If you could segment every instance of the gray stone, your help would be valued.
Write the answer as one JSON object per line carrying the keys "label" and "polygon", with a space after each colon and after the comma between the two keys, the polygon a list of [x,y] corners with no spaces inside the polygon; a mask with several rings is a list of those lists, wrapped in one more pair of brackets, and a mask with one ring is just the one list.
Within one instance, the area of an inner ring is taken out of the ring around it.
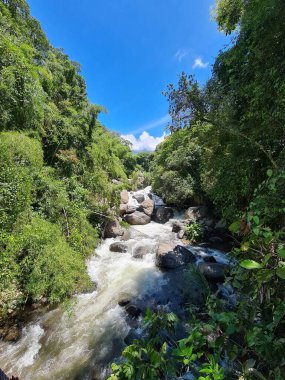
{"label": "gray stone", "polygon": [[144,213],[137,211],[133,212],[135,213],[125,215],[124,218],[124,220],[128,223],[132,225],[144,225],[149,223],[151,219],[151,218]]}
{"label": "gray stone", "polygon": [[220,263],[211,263],[203,262],[205,263],[200,263],[198,266],[200,272],[209,280],[216,282],[224,281],[224,280],[229,269],[228,265]]}
{"label": "gray stone", "polygon": [[122,241],[128,241],[131,237],[131,232],[130,228],[123,228],[123,234],[121,238]]}
{"label": "gray stone", "polygon": [[153,212],[154,208],[154,201],[150,199],[145,199],[140,205],[137,210],[140,211],[144,212],[146,215],[151,216]]}
{"label": "gray stone", "polygon": [[185,235],[185,231],[184,230],[180,230],[177,235],[177,236],[179,239],[183,239],[184,235]]}
{"label": "gray stone", "polygon": [[177,233],[183,229],[184,225],[181,221],[177,220],[176,219],[173,223],[172,228],[172,232],[173,232]]}
{"label": "gray stone", "polygon": [[123,229],[119,223],[118,219],[113,221],[108,221],[105,226],[103,234],[104,239],[105,238],[114,238],[118,236],[122,236],[124,233]]}
{"label": "gray stone", "polygon": [[128,208],[127,204],[122,204],[124,203],[120,204],[119,208],[119,212],[121,216],[125,214],[127,211],[127,206]]}
{"label": "gray stone", "polygon": [[134,195],[133,193],[133,198],[137,200],[138,203],[140,203],[144,202],[145,198],[143,194],[139,193],[135,193]]}
{"label": "gray stone", "polygon": [[109,251],[123,253],[127,252],[127,247],[124,243],[120,242],[115,242],[111,244],[109,249],[111,250]]}
{"label": "gray stone", "polygon": [[122,190],[120,194],[121,198],[121,203],[126,204],[127,204],[129,199],[129,195],[127,190]]}
{"label": "gray stone", "polygon": [[143,258],[143,256],[145,256],[149,251],[150,250],[148,246],[146,245],[138,244],[140,245],[136,245],[133,249],[133,257],[136,258]]}
{"label": "gray stone", "polygon": [[169,207],[166,207],[163,206],[155,208],[153,215],[153,219],[155,222],[163,224],[169,221],[170,218],[173,218],[174,214],[173,209]]}
{"label": "gray stone", "polygon": [[204,218],[206,218],[208,213],[208,210],[206,206],[201,206],[197,207],[189,207],[186,211],[184,217],[189,220],[191,221],[195,221]]}
{"label": "gray stone", "polygon": [[137,210],[135,206],[127,205],[126,212],[124,213],[129,214],[130,214],[136,211]]}
{"label": "gray stone", "polygon": [[158,248],[155,261],[157,266],[163,268],[167,269],[171,269],[179,267],[184,265],[190,262],[194,262],[196,260],[194,255],[185,247],[179,245],[175,247],[170,243],[161,243]]}

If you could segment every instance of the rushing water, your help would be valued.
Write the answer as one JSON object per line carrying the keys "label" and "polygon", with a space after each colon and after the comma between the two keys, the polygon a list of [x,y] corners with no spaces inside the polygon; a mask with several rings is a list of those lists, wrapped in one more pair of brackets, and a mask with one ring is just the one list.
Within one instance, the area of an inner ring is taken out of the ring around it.
{"label": "rushing water", "polygon": [[[116,253],[109,250],[110,244],[121,239],[107,239],[96,249],[96,253],[87,263],[88,271],[92,280],[98,284],[96,291],[86,294],[80,294],[75,297],[76,302],[70,314],[60,308],[48,312],[34,320],[23,329],[21,339],[15,343],[0,343],[0,366],[9,375],[19,376],[21,380],[80,379],[105,379],[108,364],[118,356],[124,346],[124,339],[130,330],[124,309],[118,305],[118,301],[151,295],[157,289],[161,289],[167,280],[162,272],[157,269],[154,264],[154,256],[155,248],[159,242],[176,241],[176,235],[171,232],[171,222],[163,225],[152,222],[147,225],[130,227],[130,238],[125,242],[128,247],[128,253]],[[134,258],[132,254],[137,245],[142,245],[148,247],[146,255],[141,259]],[[132,198],[133,205],[137,202]],[[146,189],[145,194],[150,190]]]}

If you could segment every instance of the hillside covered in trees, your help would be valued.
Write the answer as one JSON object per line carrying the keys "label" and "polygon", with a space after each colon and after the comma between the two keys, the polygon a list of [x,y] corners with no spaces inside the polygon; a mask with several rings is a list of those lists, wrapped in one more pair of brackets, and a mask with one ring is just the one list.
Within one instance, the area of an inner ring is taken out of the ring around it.
{"label": "hillside covered in trees", "polygon": [[115,204],[121,186],[112,182],[114,178],[124,184],[136,168],[136,161],[128,143],[99,123],[98,115],[104,108],[88,103],[84,79],[80,74],[80,67],[76,62],[72,62],[64,52],[51,46],[37,21],[30,14],[26,0],[1,0],[0,5],[0,159],[0,277],[0,321],[11,319],[15,310],[31,300],[45,298],[50,302],[59,302],[75,292],[88,288],[89,282],[84,261],[93,251],[101,230],[101,226],[112,213],[111,209]]}
{"label": "hillside covered in trees", "polygon": [[[177,85],[170,84],[165,91],[169,104],[169,111],[172,121],[169,126],[170,135],[157,148],[151,158],[149,174],[153,190],[170,205],[182,208],[188,206],[207,204],[229,227],[237,244],[231,254],[237,260],[226,282],[233,287],[238,295],[237,305],[233,309],[225,305],[217,295],[209,296],[200,310],[190,305],[191,325],[190,333],[186,338],[176,342],[172,351],[168,351],[169,339],[158,337],[165,328],[171,336],[175,322],[172,315],[164,316],[157,314],[146,318],[147,339],[135,342],[124,351],[126,364],[114,365],[112,379],[167,379],[180,372],[180,379],[194,379],[193,373],[200,373],[199,379],[285,379],[285,298],[284,286],[285,276],[285,95],[285,4],[283,0],[217,0],[214,14],[219,30],[232,35],[232,42],[228,48],[220,52],[214,63],[211,77],[204,86],[200,86],[195,77],[182,72]],[[200,231],[199,224],[192,224],[188,232],[192,236],[198,236]],[[230,364],[225,372],[220,366],[222,360]],[[200,357],[204,361],[204,365],[196,367]]]}
{"label": "hillside covered in trees", "polygon": [[[94,287],[87,273],[86,262],[93,252],[107,222],[123,216],[122,226],[135,215],[153,223],[156,195],[160,196],[167,206],[180,209],[190,206],[206,206],[231,237],[233,248],[230,254],[232,261],[224,285],[234,299],[232,305],[222,297],[216,284],[209,283],[194,266],[185,269],[186,285],[182,292],[185,300],[191,291],[193,277],[202,294],[198,305],[183,302],[188,327],[179,338],[173,333],[179,320],[171,310],[149,310],[144,314],[143,337],[132,341],[123,351],[122,356],[104,375],[114,380],[192,380],[253,379],[266,380],[284,380],[285,374],[285,126],[285,0],[217,0],[214,15],[218,29],[232,37],[230,45],[219,53],[214,63],[211,77],[203,87],[193,76],[183,72],[177,84],[170,84],[164,94],[168,100],[171,119],[166,138],[153,153],[132,154],[130,143],[100,124],[98,117],[104,108],[89,102],[79,64],[71,61],[64,51],[51,46],[38,21],[32,17],[26,0],[0,0],[0,309],[0,333],[2,338],[27,307],[37,303],[58,305],[75,294],[90,292]],[[129,258],[131,270],[123,268],[124,279],[111,277],[105,288],[119,287],[132,270],[137,270],[135,280],[142,286],[143,282],[137,259],[143,259],[143,246],[137,257]],[[187,244],[203,243],[203,227],[196,221],[185,226]],[[128,190],[133,189],[140,170],[145,171],[145,185],[151,185],[154,194],[134,194],[130,205]],[[117,252],[127,254],[128,247],[122,237],[113,254],[105,247],[107,258],[116,259]],[[124,298],[119,306],[131,306],[133,314],[142,312]],[[159,276],[157,267],[147,281],[148,287]],[[98,318],[102,316],[111,302],[107,293],[108,305],[102,304]],[[121,190],[127,199],[119,210]],[[106,335],[110,326],[106,323],[103,338],[112,346]],[[149,243],[143,232],[137,239]],[[148,261],[143,269],[147,274],[151,267]],[[75,325],[73,336],[80,330]],[[117,272],[106,266],[110,274]],[[133,326],[141,327],[132,320]]]}

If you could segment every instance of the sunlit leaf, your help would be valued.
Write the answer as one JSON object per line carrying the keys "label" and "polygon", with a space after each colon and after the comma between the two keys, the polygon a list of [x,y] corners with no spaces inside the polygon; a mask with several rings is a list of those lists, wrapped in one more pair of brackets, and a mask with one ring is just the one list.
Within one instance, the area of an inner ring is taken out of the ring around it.
{"label": "sunlit leaf", "polygon": [[253,260],[251,260],[247,259],[249,260],[244,260],[240,262],[240,266],[246,269],[258,269],[262,268],[262,265],[259,263]]}

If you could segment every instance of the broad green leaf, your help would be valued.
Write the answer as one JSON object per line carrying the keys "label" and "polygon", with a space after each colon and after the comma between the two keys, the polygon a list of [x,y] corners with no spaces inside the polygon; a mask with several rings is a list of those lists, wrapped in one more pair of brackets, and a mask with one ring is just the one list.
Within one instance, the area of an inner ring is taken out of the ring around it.
{"label": "broad green leaf", "polygon": [[238,233],[240,229],[240,221],[236,221],[234,222],[229,226],[229,230],[233,233]]}
{"label": "broad green leaf", "polygon": [[268,169],[267,172],[267,176],[270,177],[273,175],[273,171],[270,169]]}
{"label": "broad green leaf", "polygon": [[285,259],[285,249],[284,248],[280,248],[276,250],[278,251],[277,252],[278,256],[279,256],[284,259]]}
{"label": "broad green leaf", "polygon": [[266,265],[272,256],[271,253],[267,253],[269,254],[265,255],[263,262],[263,264],[265,264]]}
{"label": "broad green leaf", "polygon": [[251,260],[247,259],[249,260],[244,260],[240,262],[240,266],[246,269],[258,269],[262,268],[262,265],[257,262],[253,260]]}
{"label": "broad green leaf", "polygon": [[281,279],[285,279],[285,266],[277,268],[276,272],[277,276],[281,278]]}
{"label": "broad green leaf", "polygon": [[253,219],[253,221],[256,222],[254,223],[258,225],[260,221],[258,216],[254,216]]}
{"label": "broad green leaf", "polygon": [[255,235],[259,235],[260,230],[259,229],[258,227],[254,228],[253,227],[253,231]]}

